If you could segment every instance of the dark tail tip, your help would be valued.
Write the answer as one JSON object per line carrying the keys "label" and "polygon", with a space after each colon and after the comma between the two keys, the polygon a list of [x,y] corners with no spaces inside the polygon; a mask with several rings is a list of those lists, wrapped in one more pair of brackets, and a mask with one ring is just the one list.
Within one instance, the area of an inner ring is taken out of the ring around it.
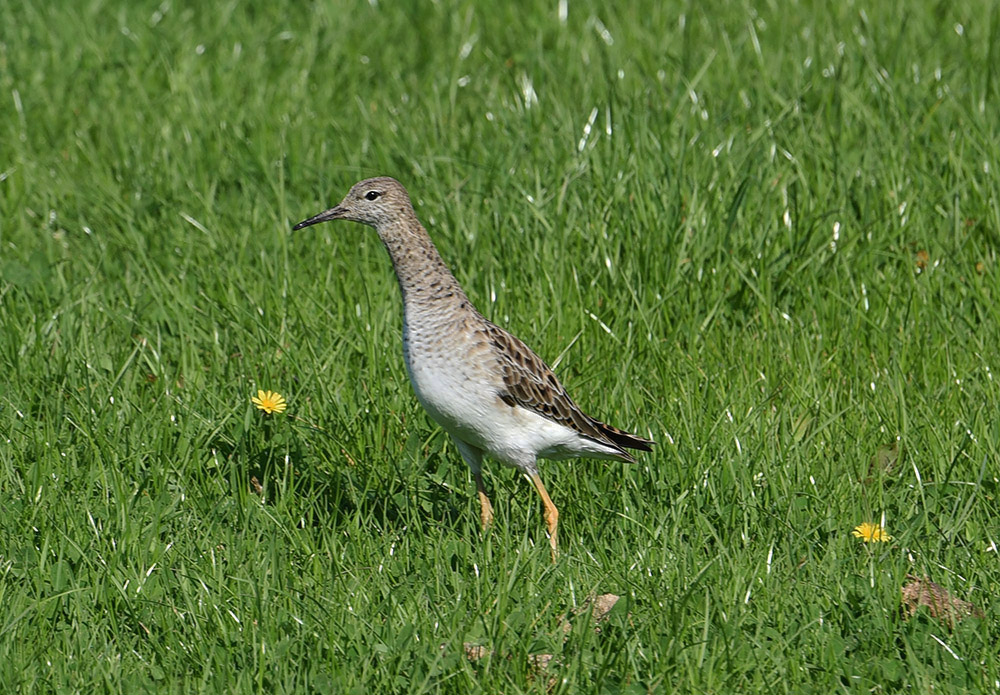
{"label": "dark tail tip", "polygon": [[631,449],[645,451],[652,451],[652,447],[655,442],[624,431],[609,425],[595,421],[594,424],[606,437],[619,447],[625,449]]}

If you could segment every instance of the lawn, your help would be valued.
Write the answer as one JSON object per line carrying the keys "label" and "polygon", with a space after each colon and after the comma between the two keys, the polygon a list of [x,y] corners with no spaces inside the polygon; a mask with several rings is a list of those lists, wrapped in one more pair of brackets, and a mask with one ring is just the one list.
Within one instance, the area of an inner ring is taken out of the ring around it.
{"label": "lawn", "polygon": [[[665,693],[1000,692],[1000,422],[1000,10],[990,3],[568,2],[512,5],[465,2],[0,2],[0,690],[29,693]],[[475,485],[458,452],[413,398],[400,351],[400,298],[387,256],[373,230],[343,221],[291,233],[291,225],[336,203],[357,179],[383,174],[401,179],[440,251],[481,312],[534,347],[588,413],[659,442],[636,463],[543,462],[542,477],[560,510],[560,560],[551,563],[539,496],[515,470],[487,465],[496,525],[481,533]],[[289,409],[269,416],[250,403],[259,389],[281,392]],[[851,534],[862,522],[882,525],[882,540]],[[914,586],[939,597],[914,607]]]}

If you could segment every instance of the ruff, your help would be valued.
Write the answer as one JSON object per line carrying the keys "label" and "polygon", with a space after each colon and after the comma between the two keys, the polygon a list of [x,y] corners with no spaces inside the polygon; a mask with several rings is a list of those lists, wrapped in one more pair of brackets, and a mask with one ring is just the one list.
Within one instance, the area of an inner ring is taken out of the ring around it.
{"label": "ruff", "polygon": [[649,451],[653,442],[603,423],[581,412],[548,366],[518,338],[483,317],[472,305],[417,218],[405,188],[393,178],[381,177],[357,182],[339,205],[295,225],[294,230],[330,220],[348,220],[373,226],[390,254],[403,298],[403,351],[407,370],[417,398],[430,415],[451,437],[474,475],[481,506],[481,521],[484,528],[491,523],[494,512],[481,477],[484,453],[523,472],[531,479],[543,501],[553,559],[557,556],[558,512],[539,476],[538,459],[594,458],[633,462],[626,449]]}

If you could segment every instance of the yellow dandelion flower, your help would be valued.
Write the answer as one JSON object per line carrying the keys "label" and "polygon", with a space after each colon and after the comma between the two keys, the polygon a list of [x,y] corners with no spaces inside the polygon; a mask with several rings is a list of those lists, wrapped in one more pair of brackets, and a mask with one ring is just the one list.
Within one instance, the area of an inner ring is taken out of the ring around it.
{"label": "yellow dandelion flower", "polygon": [[257,396],[251,398],[254,405],[259,409],[269,414],[274,413],[281,413],[285,411],[287,406],[286,400],[280,393],[269,391],[259,390]]}
{"label": "yellow dandelion flower", "polygon": [[865,542],[888,542],[892,538],[879,523],[864,522],[852,530],[852,535],[863,540]]}

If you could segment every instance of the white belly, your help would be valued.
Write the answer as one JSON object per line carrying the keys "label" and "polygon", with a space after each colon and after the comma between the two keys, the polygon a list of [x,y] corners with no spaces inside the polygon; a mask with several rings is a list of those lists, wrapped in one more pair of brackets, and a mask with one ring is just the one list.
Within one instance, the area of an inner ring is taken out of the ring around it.
{"label": "white belly", "polygon": [[487,353],[474,344],[449,342],[448,348],[443,347],[438,340],[421,340],[419,335],[409,334],[404,339],[404,357],[408,373],[417,398],[433,419],[452,435],[477,446],[482,446],[499,410],[496,404],[505,405],[497,396],[500,386],[486,364]]}
{"label": "white belly", "polygon": [[[582,436],[570,428],[523,408],[510,406],[498,397],[504,387],[488,345],[471,341],[455,340],[442,341],[436,334],[430,341],[415,333],[406,334],[404,325],[404,358],[416,396],[431,417],[453,437],[480,449],[502,462],[530,472],[535,470],[535,458],[540,457],[558,459],[583,455],[598,458],[613,458],[613,452],[603,445]],[[448,343],[448,349],[442,348],[442,343]]]}

